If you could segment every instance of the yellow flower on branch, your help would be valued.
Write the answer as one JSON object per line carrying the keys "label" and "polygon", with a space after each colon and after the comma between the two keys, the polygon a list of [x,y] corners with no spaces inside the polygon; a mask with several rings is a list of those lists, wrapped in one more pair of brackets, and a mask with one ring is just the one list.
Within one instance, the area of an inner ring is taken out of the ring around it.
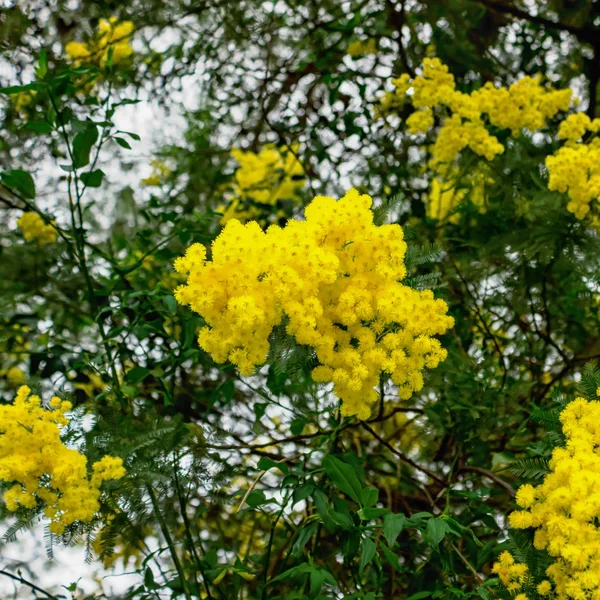
{"label": "yellow flower on branch", "polygon": [[134,53],[130,41],[134,28],[133,22],[129,21],[118,22],[116,16],[109,19],[100,19],[97,30],[92,38],[87,42],[70,42],[65,46],[65,50],[70,60],[77,65],[85,65],[106,66],[110,52],[112,52],[112,59],[114,64],[122,63]]}
{"label": "yellow flower on branch", "polygon": [[358,58],[364,56],[372,54],[377,54],[377,42],[374,38],[370,38],[366,40],[356,40],[348,45],[346,51],[348,55],[354,58]]}
{"label": "yellow flower on branch", "polygon": [[56,229],[51,225],[46,224],[39,214],[32,212],[25,212],[17,221],[18,227],[22,230],[25,240],[29,242],[34,241],[42,246],[56,241],[57,235]]}
{"label": "yellow flower on branch", "polygon": [[106,456],[92,466],[92,475],[88,474],[86,456],[66,446],[61,439],[61,428],[70,422],[65,413],[71,409],[71,404],[56,397],[51,398],[49,409],[43,408],[40,397],[32,394],[28,386],[21,386],[13,404],[0,406],[0,480],[13,484],[4,494],[4,501],[9,512],[16,511],[21,507],[32,509],[40,503],[44,506],[45,516],[51,520],[50,528],[53,533],[61,534],[67,526],[77,521],[90,522],[100,508],[101,485],[105,480],[122,478],[125,474],[121,458]]}
{"label": "yellow flower on branch", "polygon": [[342,414],[367,418],[378,396],[376,389],[382,374],[388,374],[398,387],[400,397],[405,399],[423,388],[423,369],[436,367],[448,354],[433,336],[444,333],[454,324],[445,301],[434,299],[431,290],[417,291],[400,283],[406,274],[404,259],[406,248],[401,227],[397,225],[374,225],[370,196],[351,190],[341,199],[317,196],[305,210],[305,221],[290,220],[284,228],[272,225],[265,233],[255,221],[245,225],[231,219],[212,245],[212,261],[206,261],[206,249],[200,244],[193,244],[175,264],[177,272],[189,274],[187,284],[176,289],[176,300],[202,315],[207,324],[199,333],[199,344],[219,363],[229,361],[235,364],[243,375],[249,375],[266,360],[272,330],[286,320],[286,331],[300,344],[312,347],[320,364],[312,372],[315,381],[333,383],[335,392],[342,401]]}
{"label": "yellow flower on branch", "polygon": [[[600,515],[600,419],[600,402],[577,398],[564,408],[560,415],[566,445],[554,449],[549,465],[550,471],[539,486],[527,484],[520,487],[516,496],[516,503],[521,508],[508,516],[511,527],[518,529],[534,529],[534,548],[547,552],[555,561],[546,569],[547,580],[538,583],[537,590],[541,596],[551,595],[559,600],[600,598],[600,528],[597,523]],[[518,589],[510,586],[514,580],[502,576],[508,566],[506,560],[500,560],[500,566],[494,568],[509,591]]]}
{"label": "yellow flower on branch", "polygon": [[305,176],[303,167],[297,156],[298,146],[294,145],[287,148],[278,148],[270,144],[265,146],[257,153],[249,151],[231,150],[231,156],[238,162],[239,166],[235,173],[233,187],[229,194],[229,204],[219,209],[224,214],[220,223],[225,224],[231,219],[236,219],[242,222],[255,218],[260,218],[267,208],[276,206],[279,201],[288,200],[297,203],[300,199],[300,195],[305,183]]}

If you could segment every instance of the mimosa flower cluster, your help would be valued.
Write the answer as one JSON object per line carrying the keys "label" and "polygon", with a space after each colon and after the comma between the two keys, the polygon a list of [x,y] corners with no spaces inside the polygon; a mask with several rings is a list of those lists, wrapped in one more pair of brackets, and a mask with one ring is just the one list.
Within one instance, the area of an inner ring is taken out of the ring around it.
{"label": "mimosa flower cluster", "polygon": [[67,526],[77,521],[90,522],[100,508],[101,485],[105,480],[122,478],[126,473],[120,458],[107,456],[92,465],[92,474],[88,474],[86,457],[77,451],[69,448],[61,441],[61,426],[66,426],[69,421],[65,413],[71,409],[71,404],[56,397],[51,398],[49,410],[42,407],[40,396],[32,395],[28,386],[21,386],[13,404],[0,406],[0,481],[15,484],[4,493],[4,501],[9,511],[15,511],[22,507],[31,509],[43,502],[45,515],[51,520],[50,529],[55,534],[62,534]]}
{"label": "mimosa flower cluster", "polygon": [[72,41],[66,45],[65,50],[70,60],[79,65],[94,65],[103,67],[107,63],[110,49],[112,48],[112,60],[115,65],[124,61],[134,53],[130,43],[131,35],[134,29],[134,24],[130,21],[119,22],[116,16],[109,19],[99,19],[97,33],[86,43]]}
{"label": "mimosa flower cluster", "polygon": [[377,42],[374,38],[370,38],[366,40],[356,40],[350,43],[347,48],[346,51],[348,55],[354,58],[360,58],[360,57],[377,53]]}
{"label": "mimosa flower cluster", "polygon": [[406,248],[401,227],[397,225],[374,225],[370,196],[351,190],[340,200],[319,196],[305,209],[305,221],[290,220],[284,228],[272,225],[265,233],[255,221],[245,225],[231,219],[212,245],[212,260],[207,261],[205,247],[195,243],[175,265],[177,272],[189,273],[187,284],[178,288],[175,293],[178,302],[189,306],[204,318],[207,324],[199,333],[199,344],[218,362],[232,361],[245,376],[265,362],[270,347],[269,337],[274,328],[285,323],[286,331],[300,344],[312,346],[320,365],[313,370],[314,381],[334,383],[334,390],[342,401],[342,413],[366,419],[377,396],[376,387],[382,374],[389,374],[398,387],[400,398],[408,398],[423,387],[423,369],[437,366],[448,354],[433,336],[444,333],[454,324],[445,301],[435,298],[430,290],[417,291],[400,283],[406,274],[404,259]]}
{"label": "mimosa flower cluster", "polygon": [[515,511],[509,517],[509,524],[516,529],[535,528],[534,545],[536,549],[547,551],[555,560],[546,571],[549,582],[543,584],[548,593],[552,590],[556,599],[563,600],[600,600],[600,529],[597,522],[600,517],[600,402],[576,398],[561,412],[560,419],[567,444],[554,449],[550,463],[551,471],[540,485],[534,486],[527,484],[520,487],[515,500],[522,510]]}
{"label": "mimosa flower cluster", "polygon": [[224,213],[221,223],[224,224],[234,218],[242,222],[260,217],[263,212],[258,205],[276,206],[278,202],[285,200],[296,202],[300,200],[300,194],[305,184],[304,170],[296,155],[298,150],[297,145],[289,148],[276,148],[273,144],[263,146],[259,153],[249,151],[233,150],[230,155],[238,162],[239,166],[235,172],[233,188],[230,193],[231,200]]}
{"label": "mimosa flower cluster", "polygon": [[486,184],[494,181],[482,171],[465,177],[459,177],[455,169],[446,169],[446,176],[438,175],[432,179],[426,203],[426,213],[429,218],[440,220],[448,219],[449,223],[458,223],[459,215],[455,210],[461,202],[467,195],[472,203],[479,208],[479,213],[484,213],[486,209]]}
{"label": "mimosa flower cluster", "polygon": [[[498,561],[493,565],[492,572],[498,576],[503,584],[510,593],[515,593],[522,589],[525,585],[529,576],[529,570],[527,565],[522,563],[517,563],[514,558],[510,553],[505,551],[500,554]],[[521,596],[521,598],[526,598],[526,596]]]}
{"label": "mimosa flower cluster", "polygon": [[[570,200],[566,208],[581,220],[589,213],[592,200],[598,200],[600,196],[600,138],[596,135],[600,130],[600,118],[592,120],[584,113],[575,113],[566,118],[560,125],[558,137],[567,141],[554,155],[547,157],[546,164],[549,175],[548,189],[568,193]],[[588,134],[593,134],[592,139],[586,142],[580,140]]]}
{"label": "mimosa flower cluster", "polygon": [[154,158],[150,161],[150,165],[152,168],[152,174],[141,180],[141,185],[145,187],[159,186],[163,184],[172,173],[171,169],[163,162]]}
{"label": "mimosa flower cluster", "polygon": [[34,241],[43,246],[48,243],[55,243],[57,236],[56,230],[52,225],[46,224],[39,214],[32,212],[25,212],[17,221],[17,226],[22,230],[25,240],[29,242]]}
{"label": "mimosa flower cluster", "polygon": [[544,87],[539,78],[525,77],[507,87],[496,87],[490,82],[469,94],[457,91],[454,77],[438,58],[424,59],[422,74],[412,79],[406,74],[394,80],[395,91],[386,93],[382,100],[383,109],[409,102],[418,110],[407,119],[406,124],[410,133],[415,134],[427,132],[434,124],[433,109],[442,109],[447,116],[443,121],[431,150],[433,167],[450,163],[466,148],[489,161],[504,151],[504,147],[488,128],[492,126],[500,130],[509,129],[515,137],[524,129],[535,131],[545,127],[548,121],[561,111],[568,111],[571,102],[572,90],[554,90]]}

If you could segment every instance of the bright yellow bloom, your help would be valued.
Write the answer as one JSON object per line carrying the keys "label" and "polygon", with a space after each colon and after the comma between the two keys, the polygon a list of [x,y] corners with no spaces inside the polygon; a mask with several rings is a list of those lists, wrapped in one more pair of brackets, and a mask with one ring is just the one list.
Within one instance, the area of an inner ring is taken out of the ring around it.
{"label": "bright yellow bloom", "polygon": [[514,593],[523,588],[527,580],[529,574],[527,565],[522,563],[516,563],[513,556],[509,552],[503,551],[499,557],[498,562],[494,563],[491,571],[498,576],[505,587],[512,593]]}
{"label": "bright yellow bloom", "polygon": [[6,373],[6,377],[10,384],[16,387],[23,384],[26,380],[26,376],[24,372],[18,367],[14,366],[9,369]]}
{"label": "bright yellow bloom", "polygon": [[23,235],[26,241],[35,241],[42,246],[48,243],[53,243],[56,241],[57,235],[56,229],[51,225],[47,225],[40,216],[40,215],[34,212],[25,212],[17,221],[18,227],[23,231]]}
{"label": "bright yellow bloom", "polygon": [[170,168],[163,162],[156,159],[150,160],[150,165],[152,168],[152,174],[149,176],[141,180],[141,184],[146,187],[153,186],[160,186],[167,178],[172,172]]}
{"label": "bright yellow bloom", "polygon": [[552,584],[547,580],[543,580],[537,587],[537,591],[540,595],[545,596],[549,595],[551,593],[552,589]]}
{"label": "bright yellow bloom", "polygon": [[[546,158],[546,164],[549,174],[549,181],[548,186],[550,190],[568,193],[570,200],[566,208],[581,220],[589,213],[591,201],[600,199],[600,137],[595,137],[588,143],[582,143],[568,142],[553,155]],[[578,135],[572,127],[564,135]]]}
{"label": "bright yellow bloom", "polygon": [[112,48],[114,65],[118,64],[124,61],[134,53],[130,43],[131,35],[134,29],[134,24],[130,21],[119,22],[115,16],[109,19],[100,19],[96,33],[87,43],[75,42],[70,42],[66,45],[65,50],[70,60],[77,65],[83,64],[88,65],[106,66],[110,49]]}
{"label": "bright yellow bloom", "polygon": [[349,44],[346,51],[348,55],[354,58],[358,58],[366,55],[373,54],[377,54],[377,41],[373,38],[365,40],[357,40]]}
{"label": "bright yellow bloom", "polygon": [[64,414],[71,409],[71,404],[54,396],[50,402],[50,409],[44,409],[38,396],[30,395],[31,390],[26,386],[21,386],[13,404],[0,406],[0,480],[15,484],[4,493],[4,501],[9,511],[17,511],[19,507],[34,508],[40,501],[45,507],[45,514],[51,521],[50,529],[53,533],[61,534],[67,526],[77,521],[91,521],[99,510],[100,487],[104,480],[122,478],[126,474],[120,458],[106,456],[92,466],[93,476],[88,476],[86,456],[62,444],[60,427],[68,424],[69,420]]}
{"label": "bright yellow bloom", "polygon": [[231,361],[247,376],[265,361],[270,347],[269,336],[274,328],[286,320],[286,330],[299,344],[312,346],[320,363],[312,372],[315,382],[334,382],[334,390],[342,401],[342,413],[366,419],[377,396],[376,388],[381,374],[389,374],[404,400],[423,388],[423,369],[436,367],[448,354],[433,336],[445,333],[454,323],[446,314],[448,307],[429,290],[417,291],[400,283],[406,274],[404,259],[406,248],[401,227],[397,225],[375,226],[369,197],[351,189],[340,201],[318,195],[305,210],[306,221],[290,220],[284,228],[272,225],[265,233],[255,221],[244,225],[232,219],[212,245],[212,261],[206,261],[206,249],[200,244],[193,244],[175,264],[176,271],[189,273],[187,284],[176,289],[175,296],[180,304],[188,305],[205,319],[207,326],[200,331],[198,343],[220,363]]}
{"label": "bright yellow bloom", "polygon": [[554,587],[554,597],[560,600],[600,598],[600,529],[597,524],[600,517],[600,424],[600,402],[577,398],[565,407],[560,416],[562,427],[566,440],[565,446],[555,448],[550,463],[550,472],[541,484],[535,487],[528,484],[521,487],[517,493],[517,502],[524,510],[513,512],[509,517],[511,526],[517,528],[535,528],[534,545],[537,550],[546,550],[555,561],[546,571],[549,580],[542,581],[537,588],[540,595],[549,595]]}
{"label": "bright yellow bloom", "polygon": [[267,208],[275,206],[279,201],[290,200],[297,203],[300,199],[300,194],[305,184],[304,170],[296,155],[298,150],[296,145],[289,148],[276,148],[273,144],[264,146],[259,153],[239,150],[231,150],[231,156],[240,164],[234,175],[234,184],[230,194],[230,200],[227,207],[220,207],[220,211],[224,213],[220,223],[224,224],[234,218],[242,222],[255,218],[259,218],[265,211],[259,205],[267,205]]}
{"label": "bright yellow bloom", "polygon": [[408,130],[408,132],[414,135],[421,133],[426,133],[434,124],[434,117],[431,108],[427,107],[414,112],[407,118],[406,123]]}
{"label": "bright yellow bloom", "polygon": [[432,179],[428,196],[426,202],[426,213],[429,218],[441,220],[447,219],[452,223],[458,223],[459,215],[455,210],[465,198],[478,207],[481,214],[486,212],[486,184],[494,181],[482,171],[460,177],[456,169],[445,169],[446,174],[437,176]]}
{"label": "bright yellow bloom", "polygon": [[10,97],[14,105],[15,110],[19,112],[24,112],[34,102],[37,91],[33,90],[28,91],[23,91],[11,96]]}
{"label": "bright yellow bloom", "polygon": [[97,394],[102,392],[106,389],[107,385],[102,379],[102,378],[94,373],[88,373],[87,376],[89,381],[87,383],[79,382],[75,382],[72,384],[74,389],[78,389],[84,391],[86,395],[90,398],[94,398]]}
{"label": "bright yellow bloom", "polygon": [[[504,147],[495,136],[488,131],[488,123],[500,129],[510,129],[513,135],[519,135],[524,128],[534,132],[546,126],[548,119],[553,118],[558,112],[568,110],[572,94],[571,90],[553,90],[543,86],[539,78],[525,77],[506,88],[496,88],[491,82],[469,94],[456,90],[456,83],[448,68],[437,58],[426,58],[423,63],[422,74],[411,80],[407,75],[393,82],[397,89],[393,92],[387,92],[383,97],[378,112],[383,115],[395,106],[402,104],[397,98],[402,96],[416,108],[424,110],[441,108],[448,116],[443,122],[432,148],[432,166],[436,167],[453,162],[461,151],[467,148],[489,161],[504,151]],[[409,133],[418,133],[423,130],[409,122]],[[427,113],[415,118],[425,122]]]}

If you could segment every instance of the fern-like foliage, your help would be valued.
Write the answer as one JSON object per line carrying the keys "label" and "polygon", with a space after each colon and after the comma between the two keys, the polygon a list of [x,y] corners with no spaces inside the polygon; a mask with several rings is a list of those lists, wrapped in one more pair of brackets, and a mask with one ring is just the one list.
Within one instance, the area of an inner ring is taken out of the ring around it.
{"label": "fern-like foliage", "polygon": [[516,477],[535,480],[542,480],[550,471],[548,458],[537,457],[520,460],[511,465],[511,470]]}
{"label": "fern-like foliage", "polygon": [[405,199],[404,195],[400,193],[383,199],[383,202],[373,209],[373,220],[376,225],[381,225],[389,221],[393,211],[400,206]]}

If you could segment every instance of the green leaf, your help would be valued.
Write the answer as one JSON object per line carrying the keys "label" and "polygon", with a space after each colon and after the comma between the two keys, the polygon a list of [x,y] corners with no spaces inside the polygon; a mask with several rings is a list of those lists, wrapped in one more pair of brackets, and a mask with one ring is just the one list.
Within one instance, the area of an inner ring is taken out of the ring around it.
{"label": "green leaf", "polygon": [[313,521],[301,529],[292,547],[291,552],[292,556],[299,556],[306,545],[313,535],[317,530],[319,526],[319,522]]}
{"label": "green leaf", "polygon": [[150,371],[149,369],[139,366],[137,366],[132,369],[126,373],[126,377],[125,378],[127,382],[134,383],[138,383],[142,381],[149,375]]}
{"label": "green leaf", "polygon": [[285,474],[289,473],[289,466],[285,463],[276,461],[271,459],[267,457],[261,457],[258,462],[258,469],[266,471],[272,468],[277,468]]}
{"label": "green leaf", "polygon": [[404,527],[406,519],[405,515],[401,513],[397,514],[388,514],[384,517],[383,526],[383,534],[390,547],[392,548],[398,536],[402,531]]}
{"label": "green leaf", "polygon": [[446,522],[440,518],[431,518],[427,523],[424,537],[427,543],[432,547],[437,548],[439,544],[444,538],[448,530]]}
{"label": "green leaf", "polygon": [[88,187],[96,188],[101,186],[105,173],[99,169],[92,171],[81,174],[81,181]]}
{"label": "green leaf", "polygon": [[34,180],[28,172],[18,169],[3,172],[1,176],[3,183],[8,187],[12,188],[24,197],[28,199],[34,199],[36,195]]}
{"label": "green leaf", "polygon": [[162,300],[167,309],[172,314],[176,314],[177,310],[177,302],[175,298],[170,294],[163,296]]}
{"label": "green leaf", "polygon": [[23,127],[23,129],[27,129],[40,134],[46,134],[51,132],[53,128],[51,124],[45,121],[28,121]]}
{"label": "green leaf", "polygon": [[250,507],[255,508],[262,505],[272,502],[272,500],[267,499],[263,490],[253,490],[246,499],[246,502]]}
{"label": "green leaf", "polygon": [[324,580],[324,576],[321,569],[313,569],[310,574],[310,594],[312,598],[318,595],[322,587]]}
{"label": "green leaf", "polygon": [[363,506],[368,507],[374,507],[378,500],[379,492],[374,488],[369,487],[362,489],[361,496],[361,502]]}
{"label": "green leaf", "polygon": [[229,379],[222,384],[219,388],[220,393],[222,398],[227,402],[231,401],[234,395],[235,389],[235,385],[233,380]]}
{"label": "green leaf", "polygon": [[137,141],[141,141],[139,140],[141,139],[139,135],[135,133],[126,131],[120,131],[120,133],[130,136],[133,139]]}
{"label": "green leaf", "polygon": [[362,487],[353,467],[331,455],[327,455],[323,462],[323,467],[325,471],[334,484],[343,492],[353,499],[357,503],[361,504]]}
{"label": "green leaf", "polygon": [[149,590],[155,590],[161,587],[155,582],[152,570],[147,566],[144,573],[144,583],[145,587]]}
{"label": "green leaf", "polygon": [[419,592],[410,596],[407,600],[421,600],[427,598],[431,598],[431,592],[429,591],[425,591],[423,592]]}
{"label": "green leaf", "polygon": [[47,54],[45,49],[41,49],[38,67],[35,68],[35,72],[37,79],[43,79],[47,72]]}
{"label": "green leaf", "polygon": [[131,147],[129,143],[124,139],[119,137],[114,137],[114,139],[117,143],[120,146],[126,149],[131,149]]}
{"label": "green leaf", "polygon": [[90,151],[98,139],[98,134],[97,127],[91,123],[89,127],[82,132],[76,135],[73,141],[73,167],[76,169],[81,168],[89,164]]}
{"label": "green leaf", "polygon": [[383,552],[386,559],[395,571],[402,574],[402,570],[400,566],[398,556],[384,543],[380,541],[380,548]]}
{"label": "green leaf", "polygon": [[361,573],[367,565],[371,562],[377,552],[375,543],[369,538],[363,538],[361,548],[361,553],[359,563],[359,569]]}
{"label": "green leaf", "polygon": [[358,515],[361,519],[365,521],[369,521],[380,517],[386,515],[391,512],[388,509],[382,508],[365,507],[358,511]]}

